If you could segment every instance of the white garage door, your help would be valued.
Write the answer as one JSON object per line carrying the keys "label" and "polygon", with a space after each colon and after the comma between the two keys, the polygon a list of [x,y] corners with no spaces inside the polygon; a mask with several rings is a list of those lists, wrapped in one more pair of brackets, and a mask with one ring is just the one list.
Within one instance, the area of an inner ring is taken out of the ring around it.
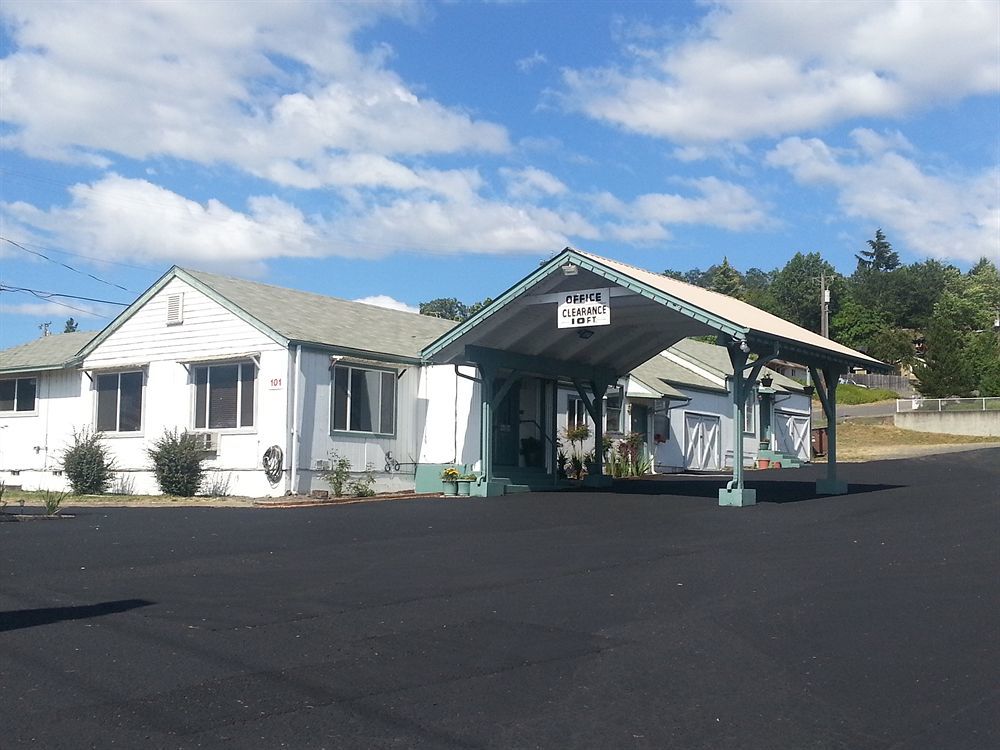
{"label": "white garage door", "polygon": [[687,413],[685,417],[685,460],[686,468],[693,470],[716,471],[721,469],[720,454],[720,418],[715,416]]}
{"label": "white garage door", "polygon": [[776,427],[776,447],[779,452],[795,456],[804,461],[810,461],[810,438],[809,429],[810,421],[808,416],[777,411],[775,415]]}

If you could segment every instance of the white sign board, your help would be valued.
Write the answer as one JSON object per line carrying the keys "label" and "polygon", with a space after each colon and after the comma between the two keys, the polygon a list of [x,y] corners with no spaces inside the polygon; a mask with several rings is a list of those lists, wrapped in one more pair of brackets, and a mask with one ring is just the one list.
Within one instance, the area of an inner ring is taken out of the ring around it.
{"label": "white sign board", "polygon": [[557,307],[557,328],[577,328],[582,327],[610,325],[610,288],[577,290],[561,293]]}

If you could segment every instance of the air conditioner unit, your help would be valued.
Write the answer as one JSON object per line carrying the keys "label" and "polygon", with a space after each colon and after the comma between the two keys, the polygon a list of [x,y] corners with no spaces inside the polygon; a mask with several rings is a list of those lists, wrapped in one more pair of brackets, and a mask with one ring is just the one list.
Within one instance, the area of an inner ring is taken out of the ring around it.
{"label": "air conditioner unit", "polygon": [[215,432],[201,432],[196,434],[198,442],[198,447],[201,451],[208,452],[217,452],[219,443],[219,433]]}

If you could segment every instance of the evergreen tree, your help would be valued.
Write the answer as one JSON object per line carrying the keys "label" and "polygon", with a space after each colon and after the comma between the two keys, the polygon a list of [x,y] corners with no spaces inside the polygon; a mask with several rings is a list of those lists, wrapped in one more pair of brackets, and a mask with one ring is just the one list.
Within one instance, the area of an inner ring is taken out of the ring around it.
{"label": "evergreen tree", "polygon": [[78,324],[73,317],[71,317],[65,321],[64,329],[64,333],[74,332],[78,330]]}
{"label": "evergreen tree", "polygon": [[855,256],[858,262],[858,268],[876,271],[891,271],[900,266],[900,259],[898,253],[894,251],[880,228],[876,230],[875,239],[866,241],[870,250],[863,250]]}
{"label": "evergreen tree", "polygon": [[746,292],[742,276],[738,270],[728,263],[728,259],[724,256],[722,264],[715,266],[711,269],[711,279],[708,288],[716,292],[742,300]]}
{"label": "evergreen tree", "polygon": [[917,364],[915,370],[919,383],[919,390],[925,397],[932,398],[962,397],[970,395],[976,385],[976,376],[971,363],[965,354],[962,338],[957,335],[950,321],[943,317],[935,317],[926,334],[927,351],[924,364]]}

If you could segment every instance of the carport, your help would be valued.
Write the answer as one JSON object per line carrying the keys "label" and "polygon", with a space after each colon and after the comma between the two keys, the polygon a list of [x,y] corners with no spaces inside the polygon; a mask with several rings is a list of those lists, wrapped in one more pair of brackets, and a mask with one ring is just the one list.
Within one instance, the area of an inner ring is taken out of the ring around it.
{"label": "carport", "polygon": [[[502,495],[512,483],[508,475],[512,424],[520,424],[521,413],[510,397],[525,379],[537,380],[541,406],[534,420],[543,436],[547,454],[545,466],[555,480],[557,392],[559,382],[572,382],[595,425],[595,446],[602,446],[602,403],[607,390],[619,377],[685,337],[709,335],[727,348],[735,374],[730,383],[734,424],[743,423],[746,397],[764,364],[777,357],[808,366],[829,424],[828,475],[816,483],[818,494],[845,494],[848,486],[838,479],[836,455],[836,392],[838,379],[852,364],[875,370],[888,370],[885,364],[736,299],[619,262],[568,247],[498,297],[493,303],[425,348],[421,358],[432,364],[472,365],[478,369],[481,399],[481,495]],[[744,506],[756,503],[756,491],[744,487],[742,434],[735,430],[732,479],[719,493],[720,505]],[[589,483],[597,485],[611,482],[602,472],[602,454],[598,448]]]}

